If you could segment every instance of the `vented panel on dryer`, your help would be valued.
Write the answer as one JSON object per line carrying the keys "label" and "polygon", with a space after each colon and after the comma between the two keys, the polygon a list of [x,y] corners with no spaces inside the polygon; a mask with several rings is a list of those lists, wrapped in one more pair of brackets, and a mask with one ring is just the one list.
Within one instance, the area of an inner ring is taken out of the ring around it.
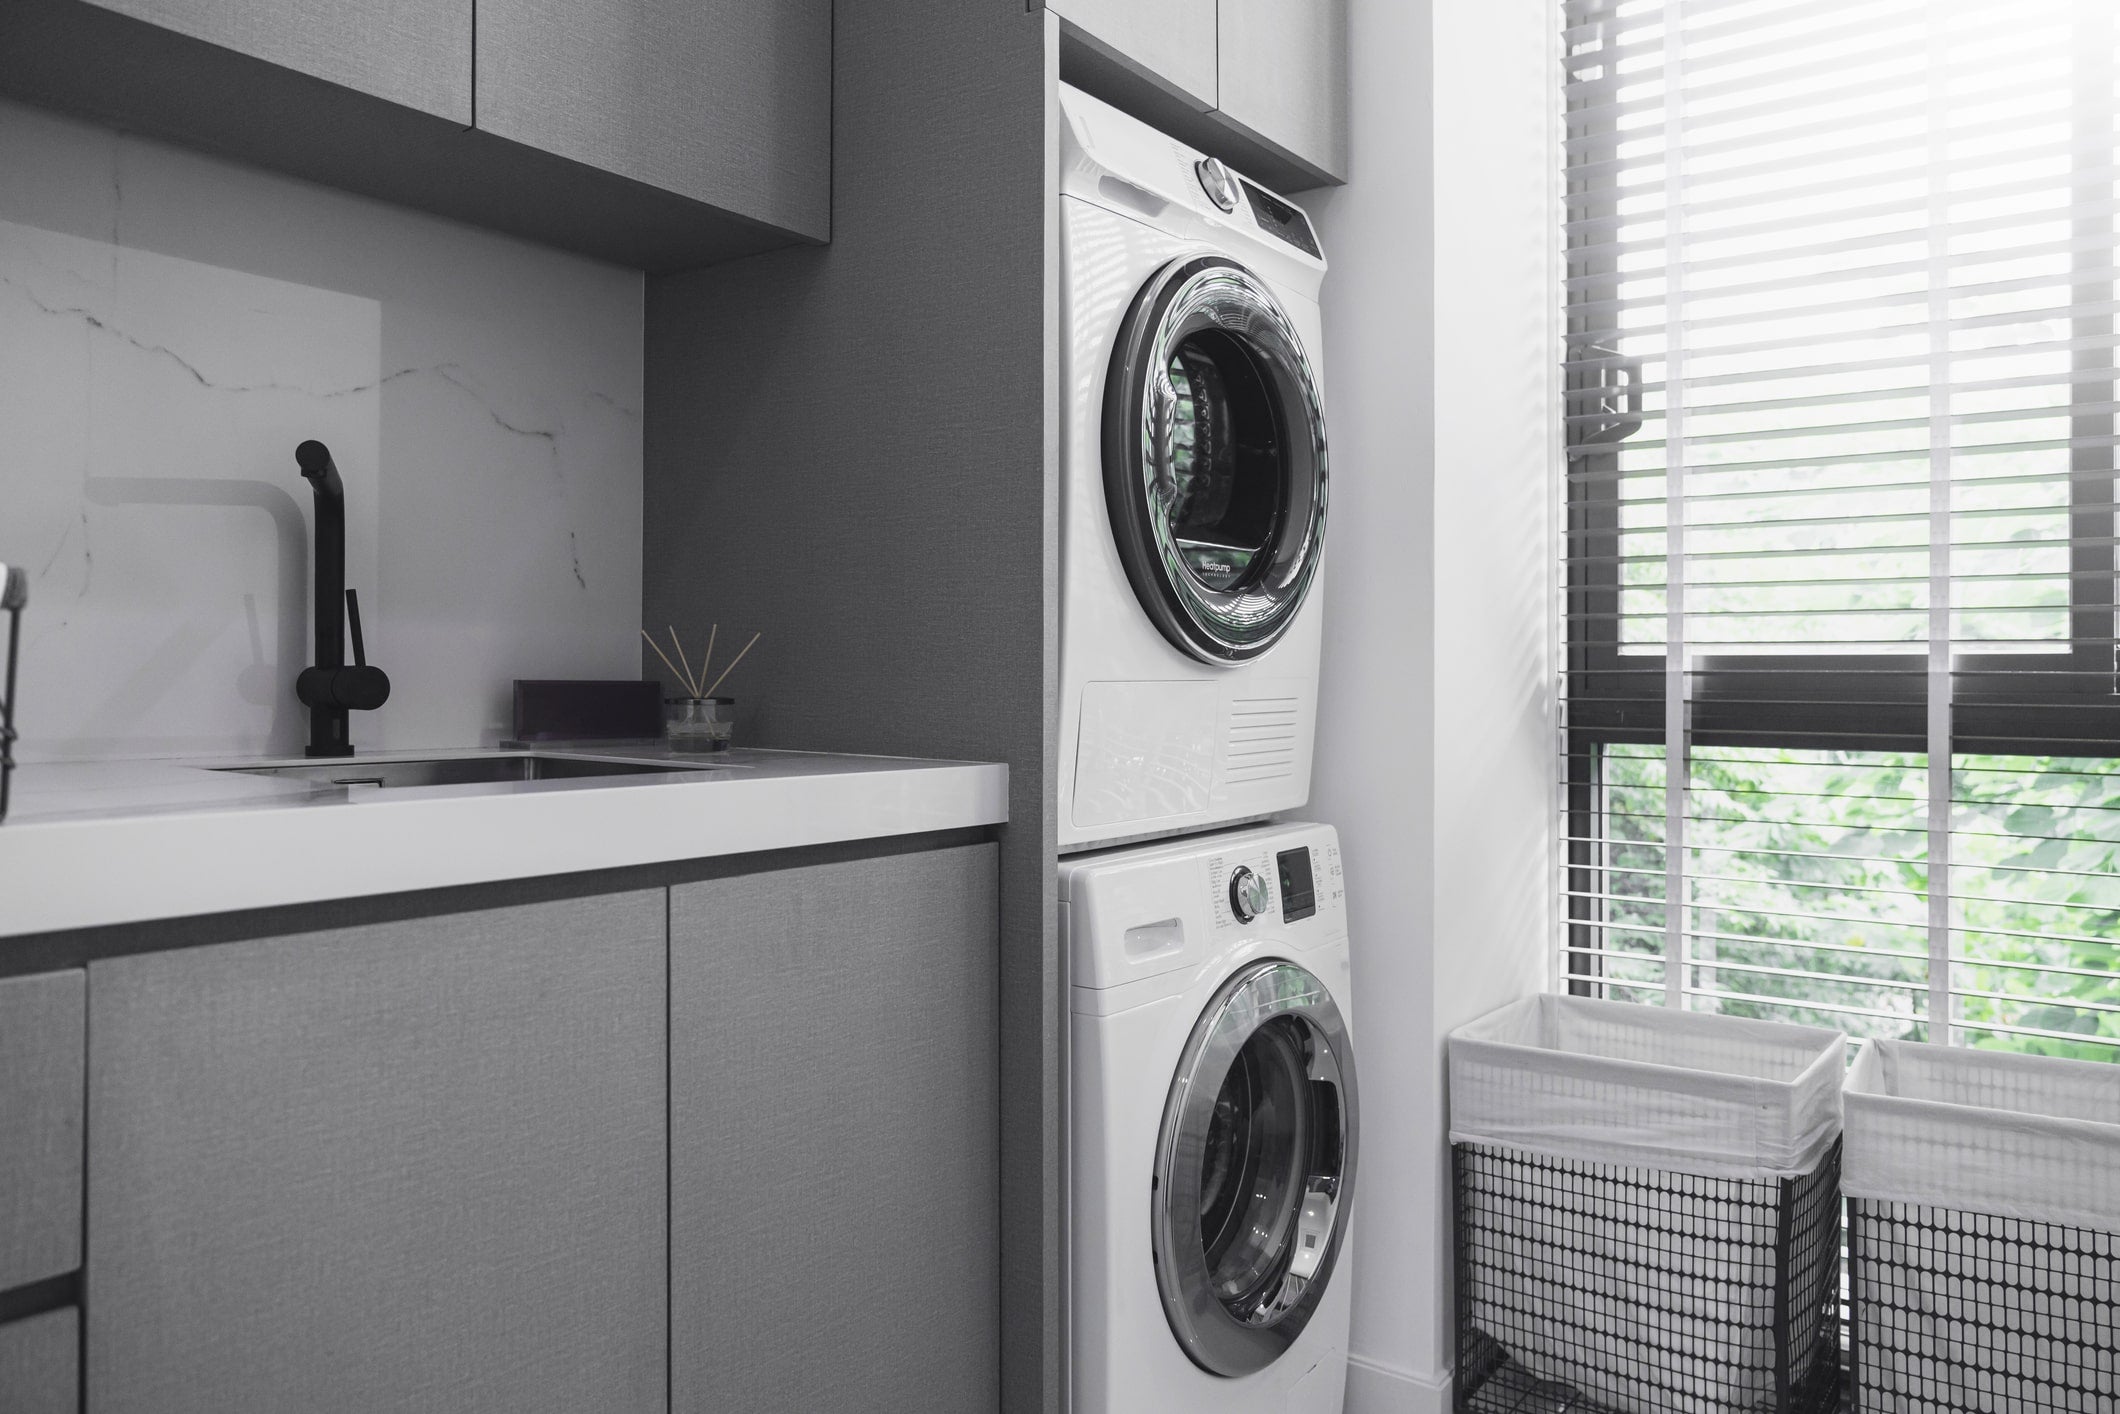
{"label": "vented panel on dryer", "polygon": [[1222,779],[1225,784],[1247,784],[1290,776],[1296,768],[1302,702],[1297,695],[1232,698],[1227,731],[1222,753]]}

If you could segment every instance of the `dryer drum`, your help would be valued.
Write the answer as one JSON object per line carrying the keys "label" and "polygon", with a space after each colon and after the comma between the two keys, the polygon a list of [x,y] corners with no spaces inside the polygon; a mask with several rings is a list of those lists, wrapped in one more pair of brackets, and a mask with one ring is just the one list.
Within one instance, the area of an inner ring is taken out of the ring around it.
{"label": "dryer drum", "polygon": [[1119,554],[1138,600],[1161,632],[1183,652],[1206,662],[1240,662],[1263,654],[1289,629],[1304,601],[1319,565],[1327,509],[1327,454],[1322,410],[1312,369],[1288,315],[1255,275],[1229,258],[1206,256],[1175,260],[1158,271],[1136,296],[1115,346],[1105,388],[1103,464],[1107,503]]}
{"label": "dryer drum", "polygon": [[1213,1374],[1237,1377],[1265,1368],[1294,1342],[1313,1314],[1333,1273],[1349,1210],[1356,1144],[1354,1068],[1343,1018],[1321,981],[1297,965],[1277,960],[1254,963],[1235,974],[1214,997],[1188,1040],[1165,1108],[1157,1152],[1151,1219],[1157,1279],[1172,1330],[1193,1361]]}

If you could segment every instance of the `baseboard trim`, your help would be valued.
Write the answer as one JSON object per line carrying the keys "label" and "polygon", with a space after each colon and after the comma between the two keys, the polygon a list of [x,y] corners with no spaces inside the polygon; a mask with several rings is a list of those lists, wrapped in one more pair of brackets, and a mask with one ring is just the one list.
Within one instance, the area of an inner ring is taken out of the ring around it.
{"label": "baseboard trim", "polygon": [[1424,1375],[1353,1355],[1349,1355],[1345,1406],[1346,1414],[1448,1414],[1451,1401],[1451,1376],[1448,1371],[1433,1375]]}

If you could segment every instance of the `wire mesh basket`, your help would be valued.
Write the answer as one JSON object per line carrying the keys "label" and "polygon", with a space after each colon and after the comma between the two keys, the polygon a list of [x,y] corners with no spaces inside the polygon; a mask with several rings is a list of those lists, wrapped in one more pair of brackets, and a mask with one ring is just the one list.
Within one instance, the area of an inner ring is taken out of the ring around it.
{"label": "wire mesh basket", "polygon": [[2120,1410],[2120,1071],[2109,1065],[1897,1042],[1866,1042],[1849,1076],[1846,1100],[1847,1189],[1850,1224],[1852,1381],[1858,1409],[1896,1414],[2088,1414]]}
{"label": "wire mesh basket", "polygon": [[1844,1043],[1839,1033],[1575,998],[1545,996],[1514,1005],[1454,1034],[1450,1048],[1458,1353],[1454,1400],[1460,1414],[1823,1414],[1839,1401],[1839,1083]]}

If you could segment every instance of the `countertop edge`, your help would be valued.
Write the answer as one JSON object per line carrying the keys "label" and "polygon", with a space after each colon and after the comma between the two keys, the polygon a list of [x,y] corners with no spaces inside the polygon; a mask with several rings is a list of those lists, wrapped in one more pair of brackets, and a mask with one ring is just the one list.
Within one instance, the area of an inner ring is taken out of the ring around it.
{"label": "countertop edge", "polygon": [[637,789],[579,789],[515,795],[470,795],[302,810],[230,810],[57,821],[22,828],[0,825],[0,939],[285,906],[1004,824],[1008,813],[1008,767],[998,764],[943,762],[910,766],[895,761],[891,770],[859,769]]}

